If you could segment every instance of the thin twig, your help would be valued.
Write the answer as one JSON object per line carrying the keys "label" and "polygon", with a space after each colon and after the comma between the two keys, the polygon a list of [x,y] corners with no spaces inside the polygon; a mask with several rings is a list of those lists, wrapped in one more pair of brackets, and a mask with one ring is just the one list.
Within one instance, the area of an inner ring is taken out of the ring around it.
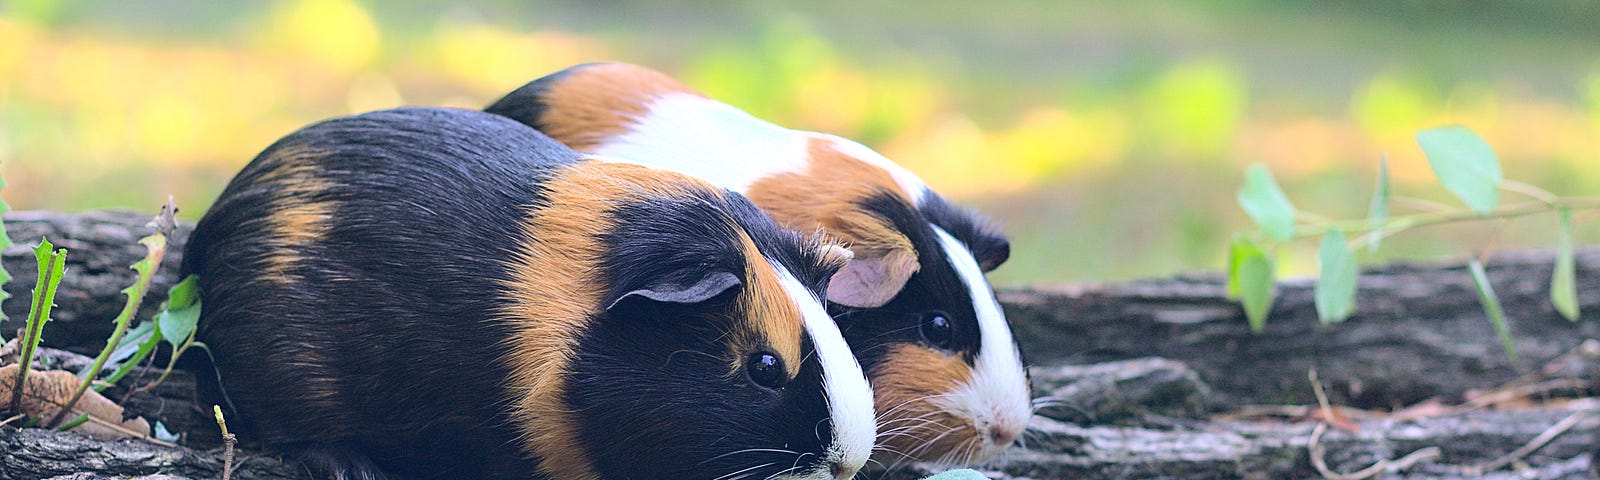
{"label": "thin twig", "polygon": [[1587,418],[1588,410],[1580,410],[1573,413],[1549,428],[1523,446],[1503,456],[1488,462],[1471,466],[1459,467],[1459,472],[1468,476],[1480,476],[1487,472],[1497,470],[1534,452]]}
{"label": "thin twig", "polygon": [[1395,460],[1381,459],[1371,465],[1356,472],[1345,474],[1332,471],[1327,465],[1325,459],[1325,448],[1320,444],[1321,439],[1327,428],[1327,422],[1319,422],[1314,429],[1308,444],[1308,449],[1311,465],[1325,478],[1331,480],[1363,480],[1388,471],[1403,471],[1422,461],[1435,459],[1441,457],[1441,448],[1430,446],[1416,450]]}
{"label": "thin twig", "polygon": [[235,453],[234,449],[237,441],[236,435],[228,432],[224,416],[219,405],[213,405],[215,418],[221,430],[221,433],[224,444],[224,468],[221,476],[221,480],[230,480]]}
{"label": "thin twig", "polygon": [[0,426],[4,426],[14,421],[21,419],[26,418],[26,414],[21,414],[19,413],[0,422]]}
{"label": "thin twig", "polygon": [[1404,470],[1419,462],[1440,457],[1441,451],[1436,447],[1424,447],[1395,460],[1381,459],[1367,467],[1352,473],[1344,474],[1336,472],[1327,466],[1325,458],[1325,449],[1320,442],[1328,427],[1328,419],[1332,418],[1332,409],[1314,367],[1308,371],[1308,376],[1312,384],[1313,391],[1323,412],[1323,420],[1318,422],[1309,438],[1307,447],[1310,462],[1320,475],[1329,480],[1363,480],[1388,471]]}
{"label": "thin twig", "polygon": [[1581,389],[1587,387],[1589,383],[1582,380],[1566,378],[1568,379],[1558,379],[1527,385],[1523,385],[1502,389],[1476,397],[1460,405],[1468,411],[1486,407],[1498,403],[1517,398],[1530,396],[1562,389]]}

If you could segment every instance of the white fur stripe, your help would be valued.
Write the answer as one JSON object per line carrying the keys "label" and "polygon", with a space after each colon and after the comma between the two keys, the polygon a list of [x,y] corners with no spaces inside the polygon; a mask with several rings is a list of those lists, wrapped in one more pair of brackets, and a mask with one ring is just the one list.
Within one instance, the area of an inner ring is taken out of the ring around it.
{"label": "white fur stripe", "polygon": [[[1032,413],[1026,374],[1003,312],[981,270],[968,247],[940,227],[932,226],[949,261],[970,292],[981,335],[980,351],[975,362],[973,376],[966,385],[954,392],[946,406],[971,416],[979,429],[999,427],[1018,433],[1025,427]],[[989,445],[984,438],[987,451],[975,456],[990,456],[999,452],[1006,445]]]}
{"label": "white fur stripe", "polygon": [[780,281],[786,291],[801,309],[805,329],[810,336],[823,372],[823,380],[833,428],[833,438],[825,454],[825,461],[821,471],[808,473],[802,478],[834,478],[828,470],[828,464],[837,464],[851,474],[863,467],[869,457],[876,435],[872,392],[861,368],[833,320],[827,313],[820,300],[808,290],[788,271],[773,261],[778,271]]}
{"label": "white fur stripe", "polygon": [[668,94],[649,103],[647,113],[636,119],[627,132],[612,138],[590,152],[621,161],[684,173],[745,194],[754,181],[782,172],[803,172],[808,164],[806,138],[794,131],[763,121],[729,105],[688,94]]}

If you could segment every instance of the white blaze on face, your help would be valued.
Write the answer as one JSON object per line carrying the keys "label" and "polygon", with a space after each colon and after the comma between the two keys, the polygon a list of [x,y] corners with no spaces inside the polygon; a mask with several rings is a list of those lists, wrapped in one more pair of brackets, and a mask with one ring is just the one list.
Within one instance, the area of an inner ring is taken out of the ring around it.
{"label": "white blaze on face", "polygon": [[[819,479],[851,478],[868,460],[876,435],[872,393],[864,374],[833,320],[828,314],[819,299],[812,295],[794,276],[774,261],[783,288],[800,308],[805,330],[811,339],[823,373],[824,389],[830,413],[833,437],[824,455],[824,462],[819,471],[805,472],[794,478]],[[838,465],[842,471],[837,478],[830,470],[830,465]]]}
{"label": "white blaze on face", "polygon": [[688,94],[670,94],[649,102],[645,116],[634,120],[627,133],[614,137],[594,149],[593,153],[616,160],[679,172],[701,178],[719,186],[743,193],[757,180],[778,173],[803,171],[808,163],[806,138],[794,131],[763,121],[729,105]]}
{"label": "white blaze on face", "polygon": [[1010,444],[994,444],[988,432],[998,429],[1008,432],[1014,437],[1021,434],[1032,414],[1026,375],[1017,349],[1001,308],[974,257],[965,245],[941,228],[933,226],[940,244],[956,272],[970,292],[982,339],[971,380],[949,396],[933,399],[933,403],[972,420],[981,437],[983,448],[967,460],[982,460],[997,454]]}

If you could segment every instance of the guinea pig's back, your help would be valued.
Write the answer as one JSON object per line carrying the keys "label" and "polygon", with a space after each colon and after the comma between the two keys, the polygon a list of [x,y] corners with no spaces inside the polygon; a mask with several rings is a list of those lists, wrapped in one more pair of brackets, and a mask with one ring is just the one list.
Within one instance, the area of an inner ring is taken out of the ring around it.
{"label": "guinea pig's back", "polygon": [[[291,134],[267,149],[235,178],[197,227],[185,257],[184,273],[198,273],[205,303],[197,339],[211,345],[227,396],[240,412],[234,419],[260,440],[292,451],[314,443],[336,461],[344,448],[376,452],[412,452],[411,456],[380,459],[386,465],[439,467],[440,475],[461,478],[532,469],[514,447],[515,433],[498,418],[506,370],[499,362],[506,327],[490,322],[499,306],[497,290],[508,277],[506,261],[519,246],[528,205],[540,197],[539,182],[555,167],[572,163],[578,155],[526,127],[485,114],[460,110],[407,108],[332,119]],[[467,458],[497,458],[490,464],[457,462]]]}

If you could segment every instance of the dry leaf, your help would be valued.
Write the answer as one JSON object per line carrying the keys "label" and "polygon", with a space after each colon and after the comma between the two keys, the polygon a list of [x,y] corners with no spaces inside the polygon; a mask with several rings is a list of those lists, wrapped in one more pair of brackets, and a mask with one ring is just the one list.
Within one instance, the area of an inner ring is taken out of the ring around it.
{"label": "dry leaf", "polygon": [[0,346],[0,365],[5,365],[17,363],[20,359],[20,354],[19,339],[15,338]]}
{"label": "dry leaf", "polygon": [[[71,413],[87,413],[95,418],[120,428],[114,428],[96,421],[85,422],[71,429],[97,439],[108,440],[123,438],[144,438],[149,436],[150,428],[148,422],[141,418],[122,421],[123,408],[92,390],[85,393]],[[71,372],[56,370],[46,371],[35,371],[29,374],[21,403],[22,412],[33,418],[50,418],[59,410],[58,406],[70,400],[81,380]],[[18,371],[18,365],[8,365],[0,368],[0,401],[9,401]]]}

